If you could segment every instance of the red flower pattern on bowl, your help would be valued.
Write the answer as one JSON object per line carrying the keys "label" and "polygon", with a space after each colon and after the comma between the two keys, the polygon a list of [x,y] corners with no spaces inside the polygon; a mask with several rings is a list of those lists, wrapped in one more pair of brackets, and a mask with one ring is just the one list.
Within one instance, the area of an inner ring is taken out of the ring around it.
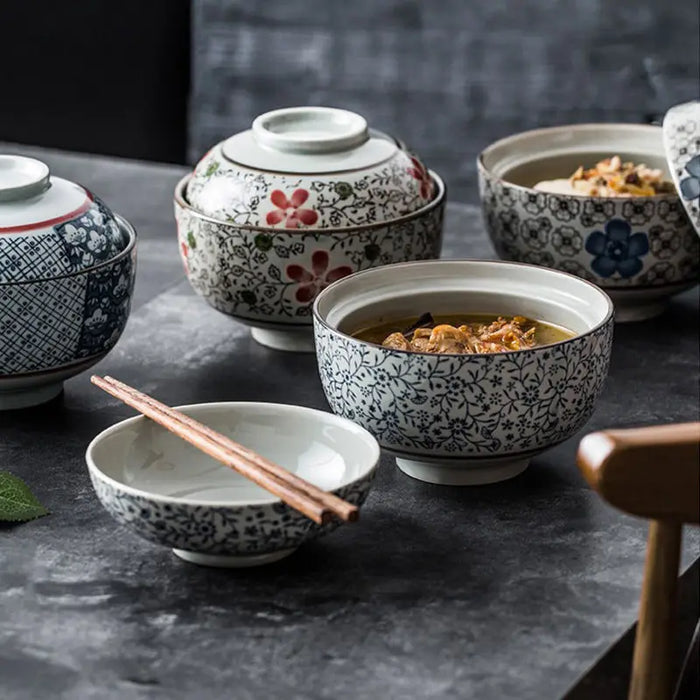
{"label": "red flower pattern on bowl", "polygon": [[185,271],[187,273],[189,272],[188,259],[188,249],[187,245],[183,242],[181,242],[181,255]]}
{"label": "red flower pattern on bowl", "polygon": [[315,251],[312,256],[312,271],[310,272],[300,265],[294,264],[287,266],[286,273],[288,277],[299,284],[295,297],[301,303],[307,303],[313,300],[322,290],[335,281],[354,272],[350,266],[340,266],[328,271],[329,257],[327,251]]}
{"label": "red flower pattern on bowl", "polygon": [[318,218],[318,214],[311,209],[301,208],[309,195],[308,191],[300,188],[295,190],[289,198],[280,190],[275,190],[271,192],[270,199],[277,209],[267,213],[266,220],[268,225],[273,226],[283,221],[286,228],[298,228],[301,224],[309,226],[315,224]]}
{"label": "red flower pattern on bowl", "polygon": [[422,163],[415,157],[411,156],[412,167],[408,168],[407,171],[413,177],[420,182],[420,194],[423,199],[430,199],[433,187],[431,177],[428,171]]}

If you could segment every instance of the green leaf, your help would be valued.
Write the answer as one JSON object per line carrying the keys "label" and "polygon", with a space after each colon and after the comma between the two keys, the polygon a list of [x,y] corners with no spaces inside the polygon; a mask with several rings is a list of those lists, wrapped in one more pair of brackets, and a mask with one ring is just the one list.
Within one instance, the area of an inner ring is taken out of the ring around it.
{"label": "green leaf", "polygon": [[2,471],[0,475],[0,521],[21,522],[32,520],[48,514],[48,510],[37,500],[28,487],[22,480],[8,472]]}

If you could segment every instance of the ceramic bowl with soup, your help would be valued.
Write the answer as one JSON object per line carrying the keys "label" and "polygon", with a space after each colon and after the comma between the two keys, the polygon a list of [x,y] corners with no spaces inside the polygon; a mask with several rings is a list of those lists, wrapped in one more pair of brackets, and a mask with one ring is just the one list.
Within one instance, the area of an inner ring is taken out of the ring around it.
{"label": "ceramic bowl with soup", "polygon": [[[371,432],[383,447],[396,454],[399,468],[412,477],[434,483],[461,485],[494,482],[514,476],[526,468],[533,456],[573,435],[590,417],[607,375],[612,341],[613,307],[609,297],[595,285],[572,275],[537,266],[496,261],[448,260],[399,264],[354,274],[331,285],[319,295],[314,306],[315,339],[320,376],[328,402],[335,413],[356,422]],[[424,330],[433,346],[402,347],[386,340],[397,333],[413,344]]]}
{"label": "ceramic bowl with soup", "polygon": [[626,124],[585,124],[541,129],[517,134],[492,144],[480,154],[477,160],[481,200],[486,228],[501,259],[537,264],[575,274],[604,288],[614,301],[617,321],[641,320],[661,313],[673,295],[698,283],[699,244],[670,177],[660,126]]}

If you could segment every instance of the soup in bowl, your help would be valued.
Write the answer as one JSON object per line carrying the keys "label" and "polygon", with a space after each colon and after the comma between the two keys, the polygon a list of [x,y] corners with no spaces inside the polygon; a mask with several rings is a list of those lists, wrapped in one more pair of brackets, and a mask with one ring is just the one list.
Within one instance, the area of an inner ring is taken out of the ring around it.
{"label": "soup in bowl", "polygon": [[[383,447],[396,454],[398,467],[412,477],[434,483],[461,485],[499,481],[520,474],[535,455],[573,436],[590,417],[607,375],[612,341],[613,305],[605,292],[583,279],[544,267],[499,261],[445,260],[398,264],[357,273],[334,283],[321,293],[314,304],[315,341],[320,377],[328,401],[334,413],[352,420],[371,432]],[[398,333],[411,345],[421,329],[436,342],[409,347],[386,340]],[[511,344],[508,348],[474,347],[469,343]],[[442,332],[452,343],[440,346]],[[460,333],[447,332],[446,325]]]}
{"label": "soup in bowl", "polygon": [[666,160],[660,126],[629,124],[585,124],[538,129],[499,140],[484,150],[477,159],[482,207],[487,230],[501,259],[542,265],[574,274],[603,287],[615,302],[617,321],[643,320],[662,312],[673,295],[698,283],[699,243],[676,192]]}

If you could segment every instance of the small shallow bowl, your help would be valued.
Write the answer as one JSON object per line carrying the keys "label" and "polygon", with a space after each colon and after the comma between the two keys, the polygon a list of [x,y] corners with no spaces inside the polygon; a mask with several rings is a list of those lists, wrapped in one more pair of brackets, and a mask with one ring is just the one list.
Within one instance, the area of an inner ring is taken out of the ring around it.
{"label": "small shallow bowl", "polygon": [[697,284],[700,258],[698,240],[676,193],[644,197],[595,197],[541,192],[533,188],[538,181],[566,177],[580,165],[589,167],[601,159],[612,155],[660,169],[670,178],[663,146],[661,128],[657,126],[626,124],[585,124],[540,129],[522,133],[497,141],[482,152],[477,160],[481,201],[486,227],[500,258],[547,266],[577,275],[602,287],[614,300],[616,321],[631,321],[651,318],[662,312],[673,295]]}
{"label": "small shallow bowl", "polygon": [[316,295],[332,282],[355,271],[397,262],[437,258],[441,248],[446,190],[441,178],[431,173],[436,195],[430,202],[416,212],[393,221],[349,228],[303,229],[281,229],[259,228],[222,222],[202,214],[189,205],[186,194],[191,175],[182,179],[175,190],[175,212],[180,250],[188,278],[193,288],[214,308],[251,326],[253,337],[262,344],[276,349],[313,352],[311,309]]}
{"label": "small shallow bowl", "polygon": [[[320,294],[314,306],[315,341],[321,382],[332,411],[369,429],[383,447],[397,454],[398,467],[412,477],[432,483],[460,485],[489,483],[509,478],[524,470],[533,456],[567,439],[582,427],[592,413],[608,372],[613,330],[613,305],[601,289],[575,276],[538,266],[494,261],[460,260],[407,263],[361,272],[336,282]],[[480,355],[439,355],[394,350],[359,340],[349,334],[361,328],[395,318],[416,317],[427,311],[440,314],[469,313],[521,315],[563,326],[577,334],[568,340],[523,351]]]}
{"label": "small shallow bowl", "polygon": [[237,225],[281,229],[324,229],[353,228],[398,219],[424,207],[435,196],[433,181],[418,156],[407,151],[399,141],[385,134],[369,129],[364,117],[345,110],[323,107],[296,107],[276,110],[257,117],[249,130],[238,133],[213,147],[196,166],[188,186],[187,197],[193,208],[211,218]]}
{"label": "small shallow bowl", "polygon": [[136,232],[127,221],[116,215],[121,235],[128,241],[123,250],[110,259],[80,270],[53,277],[28,281],[0,282],[0,410],[24,408],[48,401],[61,393],[64,380],[78,374],[98,362],[114,347],[126,324],[129,313],[136,269]]}
{"label": "small shallow bowl", "polygon": [[[93,486],[102,504],[117,521],[145,539],[172,548],[178,557],[199,564],[223,567],[247,567],[274,562],[290,554],[303,543],[332,531],[339,523],[335,520],[321,527],[248,480],[219,463],[141,415],[118,423],[94,437],[85,454]],[[226,402],[183,406],[180,410],[319,486],[359,506],[365,501],[375,474],[380,450],[374,438],[359,426],[325,412],[297,406],[264,403]]]}

